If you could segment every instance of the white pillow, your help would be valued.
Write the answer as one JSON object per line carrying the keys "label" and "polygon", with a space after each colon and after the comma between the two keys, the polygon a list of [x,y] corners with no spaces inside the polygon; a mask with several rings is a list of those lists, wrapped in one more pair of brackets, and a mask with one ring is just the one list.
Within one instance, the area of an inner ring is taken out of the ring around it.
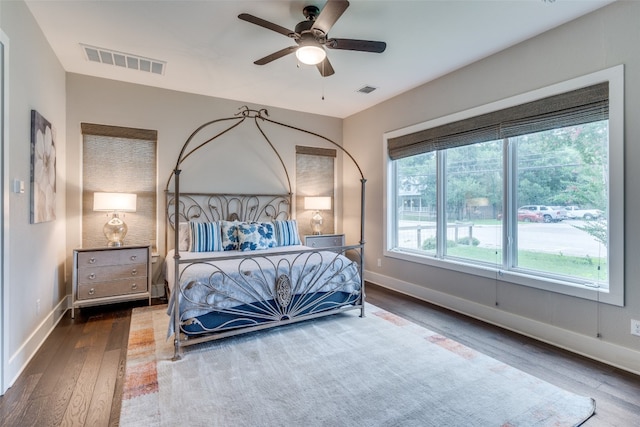
{"label": "white pillow", "polygon": [[188,222],[180,222],[178,226],[178,231],[179,245],[178,247],[180,251],[190,251],[191,241],[190,236],[191,234],[190,227]]}

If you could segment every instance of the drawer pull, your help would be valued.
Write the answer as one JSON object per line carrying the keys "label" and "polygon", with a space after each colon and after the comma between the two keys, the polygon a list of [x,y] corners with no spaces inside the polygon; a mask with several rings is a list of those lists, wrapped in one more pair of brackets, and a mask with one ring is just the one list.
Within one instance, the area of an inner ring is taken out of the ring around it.
{"label": "drawer pull", "polygon": [[95,273],[92,273],[87,277],[91,280],[95,279],[96,277]]}
{"label": "drawer pull", "polygon": [[134,268],[131,272],[132,277],[133,276],[137,275],[137,269]]}
{"label": "drawer pull", "polygon": [[95,289],[93,288],[91,288],[88,292],[89,295],[94,295],[95,293]]}
{"label": "drawer pull", "polygon": [[131,261],[135,261],[137,259],[137,255],[132,255],[130,258]]}
{"label": "drawer pull", "polygon": [[91,257],[88,261],[89,264],[94,264],[96,262],[96,258],[95,257]]}
{"label": "drawer pull", "polygon": [[138,284],[134,283],[131,285],[131,289],[133,290],[136,290],[137,289],[137,285]]}

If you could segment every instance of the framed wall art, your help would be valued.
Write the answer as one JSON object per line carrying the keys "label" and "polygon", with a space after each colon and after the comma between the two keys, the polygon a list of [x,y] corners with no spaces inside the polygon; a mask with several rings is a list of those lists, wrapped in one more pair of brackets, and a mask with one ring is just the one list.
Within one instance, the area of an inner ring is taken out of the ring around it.
{"label": "framed wall art", "polygon": [[33,224],[56,220],[56,156],[55,131],[50,122],[48,121],[36,111],[32,109],[31,114],[31,168],[30,185],[31,189],[30,212],[30,222]]}

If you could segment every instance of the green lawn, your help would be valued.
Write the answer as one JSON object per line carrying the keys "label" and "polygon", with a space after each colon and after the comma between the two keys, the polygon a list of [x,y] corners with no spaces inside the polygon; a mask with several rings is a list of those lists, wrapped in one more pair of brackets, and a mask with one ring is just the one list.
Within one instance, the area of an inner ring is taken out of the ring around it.
{"label": "green lawn", "polygon": [[[423,221],[427,222],[430,221],[435,222],[436,218],[428,215],[424,213],[404,213],[400,215],[399,220],[414,221]],[[470,220],[465,220],[461,222],[469,222],[475,225],[496,225],[501,224],[501,221],[494,219],[474,219]],[[454,221],[451,222],[454,223]]]}
{"label": "green lawn", "polygon": [[[608,270],[605,258],[599,258],[568,256],[564,255],[520,250],[518,258],[518,266],[522,268],[582,278],[589,280],[607,281]],[[501,251],[497,251],[492,249],[461,245],[447,248],[447,254],[451,256],[470,259],[483,262],[501,264],[502,255]]]}

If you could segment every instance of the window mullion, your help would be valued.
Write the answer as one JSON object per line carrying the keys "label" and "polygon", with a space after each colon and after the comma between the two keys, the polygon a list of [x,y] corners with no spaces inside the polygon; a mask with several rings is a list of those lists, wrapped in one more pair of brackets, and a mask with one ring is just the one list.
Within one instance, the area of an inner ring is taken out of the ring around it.
{"label": "window mullion", "polygon": [[503,226],[503,254],[502,265],[507,271],[517,265],[517,199],[516,191],[517,187],[517,145],[507,137],[503,141],[503,168],[504,172],[503,189],[504,198],[503,215],[505,219]]}
{"label": "window mullion", "polygon": [[436,233],[437,243],[437,257],[444,258],[446,254],[447,240],[447,228],[446,205],[446,150],[439,150],[437,153],[437,162],[436,166],[437,182],[436,202],[437,210],[437,229]]}
{"label": "window mullion", "polygon": [[398,210],[401,207],[399,193],[399,186],[397,162],[389,162],[388,169],[388,175],[392,178],[387,196],[387,200],[394,200],[391,204],[393,208],[387,210],[388,219],[386,224],[395,224],[395,227],[387,227],[387,237],[388,241],[386,247],[388,249],[394,248],[398,247],[399,237],[398,238],[399,230]]}

